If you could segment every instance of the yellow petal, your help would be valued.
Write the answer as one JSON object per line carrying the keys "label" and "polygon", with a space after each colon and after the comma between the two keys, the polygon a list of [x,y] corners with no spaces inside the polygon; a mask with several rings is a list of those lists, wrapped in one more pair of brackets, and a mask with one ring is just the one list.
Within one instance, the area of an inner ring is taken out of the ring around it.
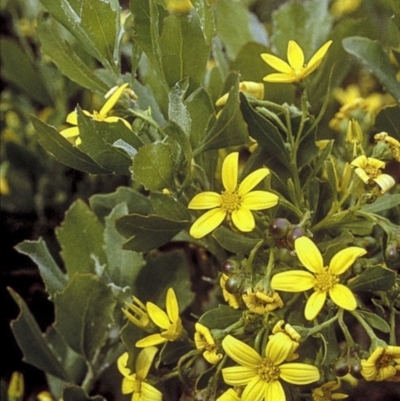
{"label": "yellow petal", "polygon": [[324,266],[323,263],[323,259],[321,254],[319,250],[312,240],[307,237],[303,236],[295,239],[295,249],[298,257],[300,261],[303,265],[305,267],[310,271],[314,273],[321,272]]}
{"label": "yellow petal", "polygon": [[359,156],[350,163],[351,166],[354,167],[358,167],[362,169],[365,168],[368,163],[367,157],[364,155],[360,155],[362,156]]}
{"label": "yellow petal", "polygon": [[287,58],[291,67],[296,70],[301,70],[304,66],[304,54],[301,48],[295,41],[291,40],[290,40],[288,44],[287,54]]}
{"label": "yellow petal", "polygon": [[358,247],[350,247],[340,251],[333,256],[329,265],[329,271],[335,275],[339,275],[347,271],[350,266],[354,263],[356,259],[366,254],[367,253],[365,249]]}
{"label": "yellow petal", "polygon": [[381,189],[381,193],[383,194],[385,193],[395,185],[396,183],[395,179],[391,176],[387,174],[380,174],[378,177],[373,179],[373,180]]}
{"label": "yellow petal", "polygon": [[290,292],[300,292],[308,290],[313,288],[315,281],[315,277],[310,273],[306,271],[297,270],[293,270],[280,273],[278,273],[272,277],[271,283],[271,287],[275,290],[285,291]]}
{"label": "yellow petal", "polygon": [[231,388],[226,391],[219,397],[218,397],[216,401],[240,401],[240,398],[234,389]]}
{"label": "yellow petal", "polygon": [[374,158],[367,158],[367,161],[369,165],[373,167],[378,169],[382,169],[385,168],[386,164],[384,161]]}
{"label": "yellow petal", "polygon": [[79,128],[76,126],[68,128],[60,131],[60,133],[63,137],[67,139],[69,138],[73,138],[79,136]]}
{"label": "yellow petal", "polygon": [[318,50],[312,57],[307,64],[307,65],[304,71],[304,76],[306,76],[312,73],[321,63],[327,52],[329,48],[332,43],[331,39],[318,49]]}
{"label": "yellow petal", "polygon": [[335,304],[340,307],[346,310],[355,310],[357,307],[357,302],[354,295],[350,289],[345,286],[341,284],[336,284],[330,289],[329,293],[330,297]]}
{"label": "yellow petal", "polygon": [[132,376],[132,373],[130,369],[128,367],[127,369],[127,364],[129,356],[127,352],[125,352],[118,358],[117,362],[117,366],[119,371],[124,377],[128,377]]}
{"label": "yellow petal", "polygon": [[280,365],[281,378],[285,381],[289,383],[299,385],[303,385],[311,383],[320,380],[320,375],[319,370],[314,366],[308,364],[298,363],[289,363]]}
{"label": "yellow petal", "polygon": [[297,77],[295,76],[293,72],[289,73],[291,74],[283,73],[274,73],[266,75],[263,79],[265,82],[276,83],[291,83],[297,81]]}
{"label": "yellow petal", "polygon": [[225,93],[224,95],[217,99],[216,103],[215,101],[215,106],[219,107],[225,105],[228,99],[229,95],[229,93]]}
{"label": "yellow petal", "polygon": [[238,178],[238,168],[239,154],[240,153],[236,152],[231,153],[224,159],[222,167],[222,180],[224,188],[228,191],[233,192],[236,190]]}
{"label": "yellow petal", "polygon": [[224,381],[228,384],[234,386],[241,386],[245,385],[253,378],[258,374],[257,368],[253,367],[241,366],[235,366],[222,369],[222,373]]}
{"label": "yellow petal", "polygon": [[135,346],[139,348],[149,347],[157,345],[162,344],[168,341],[167,339],[161,336],[161,334],[157,333],[156,334],[152,334],[140,340],[135,343]]}
{"label": "yellow petal", "polygon": [[370,178],[368,174],[366,173],[364,169],[360,168],[356,168],[355,171],[355,172],[360,179],[366,184],[368,184],[370,180]]}
{"label": "yellow petal", "polygon": [[198,194],[193,197],[188,206],[189,209],[194,209],[198,210],[209,209],[217,207],[221,207],[222,201],[221,195],[215,192],[207,191]]}
{"label": "yellow petal", "polygon": [[292,341],[285,333],[281,332],[271,336],[267,344],[265,353],[268,358],[276,365],[280,364],[287,359],[292,350]]}
{"label": "yellow petal", "polygon": [[267,385],[267,381],[260,379],[262,378],[258,375],[252,379],[247,385],[242,394],[241,399],[243,401],[260,401],[264,399],[265,391]]}
{"label": "yellow petal", "polygon": [[129,84],[125,83],[117,88],[113,93],[108,99],[101,109],[99,113],[101,115],[104,117],[108,115],[108,114],[113,108],[116,104]]}
{"label": "yellow petal", "polygon": [[252,214],[248,209],[241,207],[241,208],[237,210],[232,212],[232,220],[234,224],[240,231],[245,232],[251,232],[255,227],[255,222],[254,218]]}
{"label": "yellow petal", "polygon": [[251,347],[245,343],[237,339],[230,335],[227,335],[222,342],[223,349],[224,349],[228,356],[230,356],[233,360],[241,365],[249,367],[256,369],[261,365],[262,359],[260,355]]}
{"label": "yellow petal", "polygon": [[159,327],[164,329],[168,329],[171,323],[167,314],[160,308],[156,305],[150,302],[146,302],[146,308],[149,315],[153,322]]}
{"label": "yellow petal", "polygon": [[305,316],[307,320],[313,320],[318,314],[321,310],[325,302],[326,298],[326,292],[314,292],[307,301],[305,309]]}
{"label": "yellow petal", "polygon": [[162,399],[162,393],[157,389],[151,385],[145,382],[141,382],[141,401],[161,401]]}
{"label": "yellow petal", "polygon": [[175,292],[172,288],[169,288],[167,292],[166,301],[166,308],[168,316],[171,322],[177,322],[179,319],[179,307]]}
{"label": "yellow petal", "polygon": [[72,125],[76,125],[78,124],[77,117],[77,113],[75,110],[73,111],[67,115],[66,122]]}
{"label": "yellow petal", "polygon": [[243,180],[239,186],[238,191],[239,195],[242,196],[248,193],[255,187],[266,177],[270,174],[270,170],[266,168],[260,168],[262,169],[258,169],[251,173]]}
{"label": "yellow petal", "polygon": [[137,387],[137,382],[136,375],[131,375],[133,376],[123,378],[122,383],[121,390],[122,394],[127,394],[131,393],[135,391]]}
{"label": "yellow petal", "polygon": [[104,118],[104,120],[102,121],[109,123],[115,123],[119,121],[122,121],[126,127],[130,129],[131,130],[132,128],[129,122],[126,120],[120,117],[116,116],[111,116]]}
{"label": "yellow petal", "polygon": [[270,208],[276,205],[279,201],[279,197],[271,192],[265,191],[253,191],[248,193],[242,197],[242,206],[248,209],[253,210],[261,210]]}
{"label": "yellow petal", "polygon": [[292,69],[290,65],[281,59],[273,55],[265,53],[261,54],[261,56],[264,61],[276,70],[282,73],[286,74],[290,74],[292,73]]}
{"label": "yellow petal", "polygon": [[144,380],[147,376],[155,356],[158,351],[157,347],[152,346],[144,348],[140,351],[136,359],[135,364],[135,368],[137,376],[141,379]]}
{"label": "yellow petal", "polygon": [[340,400],[348,398],[348,395],[343,393],[335,393],[331,395],[331,399],[334,400]]}
{"label": "yellow petal", "polygon": [[286,400],[285,393],[281,384],[279,381],[272,381],[268,383],[267,384],[265,388],[265,399],[266,401],[270,400],[277,401],[284,401]]}
{"label": "yellow petal", "polygon": [[219,208],[215,208],[205,213],[196,220],[193,224],[190,229],[190,235],[195,238],[198,239],[203,237],[211,232],[221,224],[224,220],[226,216],[226,211]]}

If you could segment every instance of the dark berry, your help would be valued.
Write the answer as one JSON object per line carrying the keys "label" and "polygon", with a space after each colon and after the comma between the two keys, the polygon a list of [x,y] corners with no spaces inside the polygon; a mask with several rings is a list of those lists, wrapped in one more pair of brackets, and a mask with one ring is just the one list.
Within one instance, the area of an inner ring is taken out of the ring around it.
{"label": "dark berry", "polygon": [[287,219],[283,218],[277,218],[273,220],[272,220],[269,226],[269,231],[272,237],[276,239],[281,239],[285,237],[288,233],[289,230],[291,226],[291,224]]}

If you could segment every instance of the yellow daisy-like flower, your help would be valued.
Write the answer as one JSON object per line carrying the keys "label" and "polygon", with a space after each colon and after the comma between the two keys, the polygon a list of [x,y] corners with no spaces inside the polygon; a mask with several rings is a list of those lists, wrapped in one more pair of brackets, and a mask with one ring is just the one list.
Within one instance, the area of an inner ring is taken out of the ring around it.
{"label": "yellow daisy-like flower", "polygon": [[313,401],[325,401],[340,400],[345,399],[349,396],[348,395],[341,393],[331,393],[336,390],[340,388],[340,383],[335,381],[330,381],[317,388],[312,391],[312,395]]}
{"label": "yellow daisy-like flower", "polygon": [[[256,82],[250,81],[243,81],[239,83],[239,91],[253,96],[258,99],[263,99],[264,97],[264,85],[265,84]],[[228,99],[230,93],[226,93],[215,102],[216,107],[217,106],[221,106],[225,105]]]}
{"label": "yellow daisy-like flower", "polygon": [[234,152],[225,157],[222,167],[222,182],[225,189],[221,194],[215,192],[207,191],[196,195],[189,203],[188,208],[202,210],[207,209],[211,209],[195,221],[190,230],[190,235],[196,238],[201,238],[210,233],[222,223],[227,216],[232,219],[234,226],[243,232],[251,232],[255,227],[255,220],[251,210],[260,210],[267,209],[276,205],[279,199],[277,195],[267,191],[252,191],[262,180],[270,174],[269,168],[261,168],[251,173],[238,186],[238,168],[239,152]]}
{"label": "yellow daisy-like flower", "polygon": [[245,304],[250,311],[257,314],[263,315],[268,312],[272,311],[278,308],[282,308],[284,306],[283,302],[278,293],[274,292],[254,291],[248,289],[246,293],[242,297]]}
{"label": "yellow daisy-like flower", "polygon": [[[109,97],[99,112],[95,111],[91,113],[85,110],[82,110],[83,113],[97,121],[101,121],[109,123],[114,123],[118,121],[122,121],[130,130],[131,126],[128,121],[120,117],[114,116],[109,115],[112,110],[128,86],[128,82],[118,87],[113,88],[106,96],[109,95]],[[74,126],[60,131],[60,134],[64,137],[68,139],[75,139],[75,145],[79,145],[81,141],[79,137],[78,118],[77,112],[75,110],[67,115],[66,122]]]}
{"label": "yellow daisy-like flower", "polygon": [[269,74],[262,79],[267,82],[278,83],[288,83],[299,82],[316,70],[321,63],[327,52],[332,42],[331,40],[327,42],[315,53],[306,65],[304,61],[304,54],[302,49],[294,40],[290,40],[288,44],[287,55],[288,63],[273,55],[265,53],[261,54],[262,59],[273,68],[280,72]]}
{"label": "yellow daisy-like flower", "polygon": [[364,156],[366,155],[361,155],[352,161],[350,165],[355,168],[355,172],[360,179],[366,184],[370,184],[374,182],[378,185],[380,189],[382,194],[386,192],[395,185],[395,181],[393,177],[387,174],[382,173],[381,170],[386,166],[385,162],[374,158]]}
{"label": "yellow daisy-like flower", "polygon": [[275,335],[271,337],[265,348],[265,356],[262,356],[256,351],[248,345],[230,335],[223,339],[222,345],[225,351],[232,359],[240,365],[222,369],[223,378],[226,383],[233,386],[246,386],[240,399],[243,401],[285,401],[286,399],[281,380],[296,385],[305,385],[319,380],[320,374],[317,368],[308,364],[298,363],[283,363],[286,359],[289,353],[289,349],[286,342],[286,336],[283,337]]}
{"label": "yellow daisy-like flower", "polygon": [[305,316],[307,320],[311,320],[315,318],[321,310],[326,300],[328,294],[333,302],[339,307],[348,310],[355,310],[357,306],[356,298],[350,289],[339,282],[339,276],[348,270],[357,258],[366,254],[366,250],[359,247],[349,247],[340,251],[332,258],[328,267],[324,267],[323,257],[316,245],[308,238],[304,236],[295,240],[295,249],[300,262],[310,271],[292,270],[276,274],[271,281],[271,287],[277,290],[292,292],[302,292],[313,288],[314,292],[307,301],[305,309]]}
{"label": "yellow daisy-like flower", "polygon": [[363,359],[361,361],[362,368],[361,373],[366,381],[393,381],[400,382],[400,346],[388,346],[385,348],[379,345],[373,352],[367,360]]}
{"label": "yellow daisy-like flower", "polygon": [[218,349],[214,339],[209,329],[205,326],[200,323],[196,323],[195,326],[196,331],[194,335],[194,338],[196,349],[200,350],[204,350],[203,357],[211,364],[215,364],[220,361],[222,357],[222,353],[217,353]]}
{"label": "yellow daisy-like flower", "polygon": [[122,394],[128,394],[133,393],[131,400],[134,401],[162,401],[162,393],[157,389],[145,381],[156,353],[158,351],[156,347],[149,347],[140,351],[135,362],[135,373],[131,373],[130,369],[127,367],[128,357],[128,353],[126,352],[119,357],[117,362],[118,370],[124,377],[122,383]]}
{"label": "yellow daisy-like flower", "polygon": [[145,305],[136,297],[132,296],[133,303],[124,302],[128,309],[122,309],[122,311],[128,319],[130,321],[135,325],[140,328],[145,330],[150,328],[152,326],[152,322],[148,313]]}
{"label": "yellow daisy-like flower", "polygon": [[299,356],[296,351],[300,344],[301,337],[299,333],[289,324],[285,324],[284,320],[279,320],[275,325],[272,330],[273,335],[285,335],[289,341],[288,342],[288,346],[291,348],[286,359],[288,361],[296,360]]}
{"label": "yellow daisy-like flower", "polygon": [[174,341],[181,336],[183,329],[181,320],[179,314],[179,307],[175,293],[173,289],[169,287],[166,297],[166,313],[156,305],[150,302],[146,302],[146,308],[149,316],[156,326],[164,330],[164,332],[152,334],[136,342],[135,346],[141,348],[148,347],[165,343],[169,341]]}

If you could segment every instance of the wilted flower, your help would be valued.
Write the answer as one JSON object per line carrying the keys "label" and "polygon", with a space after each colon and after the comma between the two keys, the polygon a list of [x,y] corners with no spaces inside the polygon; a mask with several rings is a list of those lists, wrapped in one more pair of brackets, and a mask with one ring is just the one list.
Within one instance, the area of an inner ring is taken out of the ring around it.
{"label": "wilted flower", "polygon": [[155,325],[164,330],[163,332],[150,335],[136,342],[136,347],[142,348],[165,343],[169,341],[174,341],[180,337],[183,329],[181,320],[179,314],[179,307],[175,293],[173,289],[169,287],[166,297],[166,313],[156,305],[150,302],[145,303],[148,314]]}
{"label": "wilted flower", "polygon": [[225,274],[222,274],[220,278],[220,286],[222,290],[222,294],[224,299],[232,308],[237,309],[240,307],[241,298],[240,298],[239,294],[232,294],[227,291],[225,287],[225,285],[229,276]]}
{"label": "wilted flower", "polygon": [[280,73],[269,74],[263,78],[265,82],[282,83],[288,83],[299,82],[316,70],[321,63],[327,52],[332,42],[331,40],[327,42],[315,53],[306,65],[304,61],[304,54],[302,49],[294,40],[290,40],[288,44],[287,55],[288,63],[273,55],[265,53],[261,54],[262,59],[268,64]]}
{"label": "wilted flower", "polygon": [[290,350],[287,346],[287,341],[286,336],[279,336],[275,335],[271,337],[265,348],[265,356],[262,356],[256,351],[248,345],[230,335],[223,339],[222,345],[225,351],[232,359],[240,365],[222,369],[223,378],[226,383],[233,386],[246,386],[240,399],[243,401],[286,401],[286,396],[280,381],[282,380],[292,384],[301,385],[308,384],[319,380],[320,374],[317,368],[311,365],[300,363],[283,363],[289,354]]}
{"label": "wilted flower", "polygon": [[133,303],[124,302],[128,309],[122,309],[122,311],[129,320],[136,326],[145,330],[151,326],[152,324],[150,317],[148,313],[145,305],[136,297],[132,296]]}
{"label": "wilted flower", "polygon": [[222,182],[225,189],[221,194],[215,192],[207,191],[196,195],[189,203],[188,208],[202,210],[207,209],[211,209],[195,221],[190,230],[190,235],[196,238],[201,238],[208,234],[220,225],[227,216],[232,219],[233,224],[242,232],[251,232],[255,227],[255,220],[250,210],[260,210],[267,209],[274,206],[278,203],[278,196],[270,192],[264,191],[251,191],[271,172],[266,168],[261,168],[251,173],[238,186],[238,160],[239,156],[238,152],[234,152],[225,157],[222,167]]}
{"label": "wilted flower", "polygon": [[157,389],[145,381],[151,367],[155,355],[158,351],[156,347],[147,347],[139,352],[135,362],[135,373],[131,373],[130,369],[127,367],[128,357],[128,353],[126,352],[119,357],[117,362],[118,370],[124,377],[122,383],[122,394],[128,394],[133,393],[131,400],[134,401],[162,401],[162,393]]}
{"label": "wilted flower", "polygon": [[362,368],[361,373],[365,380],[370,381],[393,381],[400,382],[400,346],[388,346],[385,348],[379,345],[373,352],[367,360],[363,359],[361,361]]}
{"label": "wilted flower", "polygon": [[370,184],[374,182],[380,187],[382,193],[386,192],[395,185],[395,181],[393,177],[387,174],[382,173],[381,171],[386,165],[384,161],[370,157],[366,157],[365,155],[361,155],[355,159],[351,162],[351,166],[355,168],[355,172],[360,179],[366,184]]}
{"label": "wilted flower", "polygon": [[212,335],[209,329],[205,326],[200,323],[196,323],[195,326],[196,331],[194,335],[195,346],[199,350],[204,350],[203,357],[211,364],[216,364],[222,358],[222,354],[217,352],[218,348]]}
{"label": "wilted flower", "polygon": [[270,291],[266,293],[262,291],[254,291],[249,288],[242,298],[249,311],[262,315],[266,313],[274,310],[278,308],[282,308],[284,306],[283,302],[278,293]]}
{"label": "wilted flower", "polygon": [[335,381],[330,381],[317,388],[312,391],[312,395],[313,401],[326,401],[339,400],[344,399],[348,397],[348,395],[341,393],[333,393],[332,395],[332,392],[340,388],[340,383]]}
{"label": "wilted flower", "polygon": [[299,333],[289,324],[284,322],[284,320],[280,320],[275,325],[272,330],[273,335],[285,335],[288,340],[288,344],[290,344],[290,351],[288,355],[286,361],[290,361],[298,358],[296,351],[300,344],[301,337]]}
{"label": "wilted flower", "polygon": [[304,236],[295,240],[295,249],[300,262],[310,271],[292,270],[276,274],[272,279],[271,283],[271,287],[277,290],[292,292],[299,292],[306,291],[313,288],[314,292],[307,301],[305,311],[305,316],[307,320],[311,320],[315,318],[321,310],[326,300],[327,293],[337,306],[347,310],[355,310],[357,306],[355,296],[349,288],[339,283],[339,276],[349,269],[357,258],[366,254],[366,250],[359,247],[349,247],[338,252],[332,259],[328,267],[324,267],[322,255],[316,245],[308,238]]}
{"label": "wilted flower", "polygon": [[[82,110],[83,113],[97,121],[101,121],[109,123],[114,123],[118,121],[122,121],[130,130],[131,126],[128,121],[120,117],[115,116],[111,116],[110,113],[128,86],[128,82],[118,87],[116,87],[109,91],[106,97],[109,96],[109,97],[99,112],[95,111],[91,113],[85,110]],[[81,141],[79,137],[78,118],[78,113],[74,110],[73,112],[69,113],[67,117],[66,122],[74,126],[60,131],[60,134],[67,139],[71,138],[75,138],[75,145],[79,145]]]}

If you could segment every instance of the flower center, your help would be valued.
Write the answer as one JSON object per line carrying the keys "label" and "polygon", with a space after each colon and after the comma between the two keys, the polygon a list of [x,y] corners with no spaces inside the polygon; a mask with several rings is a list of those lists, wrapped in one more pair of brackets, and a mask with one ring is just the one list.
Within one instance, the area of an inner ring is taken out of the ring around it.
{"label": "flower center", "polygon": [[384,353],[384,354],[381,355],[376,362],[376,366],[379,370],[380,369],[387,367],[391,365],[393,361],[393,357]]}
{"label": "flower center", "polygon": [[235,191],[235,192],[226,191],[221,194],[222,199],[222,203],[221,208],[226,211],[230,213],[234,211],[239,209],[241,205],[241,198],[239,194]]}
{"label": "flower center", "polygon": [[264,358],[262,361],[260,366],[258,370],[258,373],[261,379],[267,382],[270,382],[278,380],[280,376],[280,371],[279,367],[274,364],[270,359]]}
{"label": "flower center", "polygon": [[333,274],[326,268],[325,269],[325,270],[316,274],[314,286],[315,291],[326,292],[333,288],[334,285],[337,284],[339,280],[337,276]]}
{"label": "flower center", "polygon": [[332,393],[330,389],[326,388],[322,389],[321,390],[322,394],[313,394],[313,401],[328,401],[332,400]]}
{"label": "flower center", "polygon": [[370,178],[371,179],[377,178],[381,173],[381,170],[369,164],[367,164],[364,169],[364,170],[366,173]]}

